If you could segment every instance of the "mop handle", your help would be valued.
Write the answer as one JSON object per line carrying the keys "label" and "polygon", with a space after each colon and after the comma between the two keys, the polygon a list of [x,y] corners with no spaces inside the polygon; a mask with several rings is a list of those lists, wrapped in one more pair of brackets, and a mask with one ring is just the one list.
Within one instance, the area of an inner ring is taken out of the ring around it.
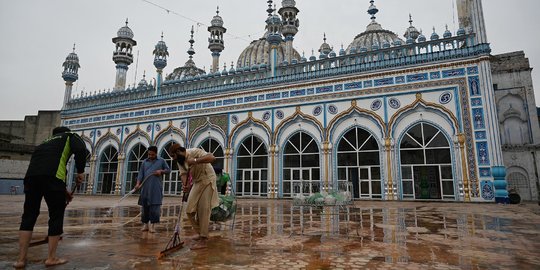
{"label": "mop handle", "polygon": [[[139,189],[142,188],[142,187],[148,178],[152,176],[154,174],[150,174],[146,176],[141,183],[140,187],[139,188]],[[133,193],[137,190],[135,188],[131,190],[131,193]]]}
{"label": "mop handle", "polygon": [[[183,211],[184,200],[182,198],[181,203],[180,211],[176,224],[175,229],[175,233],[179,233],[180,228],[180,224]],[[183,195],[184,191],[183,190],[181,194],[183,198]]]}

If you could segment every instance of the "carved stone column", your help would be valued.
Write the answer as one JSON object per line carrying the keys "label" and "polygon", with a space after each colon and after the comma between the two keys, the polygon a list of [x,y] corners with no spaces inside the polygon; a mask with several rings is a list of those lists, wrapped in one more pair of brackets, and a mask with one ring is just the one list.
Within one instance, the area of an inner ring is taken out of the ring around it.
{"label": "carved stone column", "polygon": [[467,161],[465,157],[465,136],[463,133],[459,133],[461,134],[458,134],[458,141],[460,149],[461,157],[462,169],[463,179],[463,183],[464,199],[466,202],[470,201],[470,183],[468,178],[468,174]]}
{"label": "carved stone column", "polygon": [[384,144],[387,160],[386,164],[387,172],[386,196],[388,200],[393,200],[395,199],[393,178],[392,172],[393,174],[392,167],[392,150],[393,146],[391,138],[387,137],[386,139],[385,137],[385,144]]}
{"label": "carved stone column", "polygon": [[123,175],[124,170],[125,154],[123,153],[119,153],[118,156],[118,163],[116,176],[115,185],[115,194],[120,196],[121,192]]}
{"label": "carved stone column", "polygon": [[328,141],[324,141],[322,144],[323,158],[324,163],[322,167],[323,169],[322,175],[324,175],[324,185],[321,191],[323,191],[323,190],[328,192],[333,186],[332,176],[331,161],[332,144]]}
{"label": "carved stone column", "polygon": [[277,156],[279,152],[279,147],[274,144],[275,145],[271,145],[269,155],[270,153],[270,181],[271,179],[268,189],[268,197],[271,198],[277,198],[278,196],[278,181],[277,176],[279,175],[279,171],[278,160]]}
{"label": "carved stone column", "polygon": [[97,155],[93,154],[95,155],[91,155],[90,162],[89,161],[90,168],[88,173],[89,173],[88,181],[87,185],[86,194],[92,194],[93,192],[93,188],[96,176],[96,165]]}

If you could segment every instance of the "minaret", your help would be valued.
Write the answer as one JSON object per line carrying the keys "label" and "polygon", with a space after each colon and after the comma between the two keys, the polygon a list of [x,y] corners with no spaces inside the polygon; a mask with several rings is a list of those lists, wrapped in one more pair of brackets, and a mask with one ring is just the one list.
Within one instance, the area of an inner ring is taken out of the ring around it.
{"label": "minaret", "polygon": [[285,54],[285,58],[290,64],[292,61],[293,44],[294,36],[297,34],[299,25],[299,20],[297,19],[297,15],[299,12],[298,8],[296,8],[296,4],[295,0],[282,0],[282,6],[278,12],[282,16],[283,24],[282,33],[285,38],[286,48]]}
{"label": "minaret", "polygon": [[132,31],[128,26],[128,21],[126,18],[126,25],[120,28],[117,33],[117,37],[113,37],[112,42],[116,44],[116,49],[113,53],[113,60],[116,64],[116,80],[115,84],[114,91],[124,90],[126,83],[126,74],[129,66],[133,61],[132,49],[137,44],[135,40],[133,40],[134,35]]}
{"label": "minaret", "polygon": [[268,7],[267,11],[268,13],[268,17],[266,21],[267,25],[266,28],[268,35],[267,39],[270,45],[270,55],[269,57],[272,77],[276,76],[277,66],[278,65],[277,60],[277,49],[282,41],[282,36],[281,32],[283,27],[280,17],[275,14],[275,9],[272,8],[272,0],[268,0]]}
{"label": "minaret", "polygon": [[163,70],[167,65],[167,56],[169,56],[168,49],[165,42],[163,40],[163,34],[162,32],[161,39],[155,46],[155,48],[153,52],[154,56],[154,66],[156,67],[157,71],[156,93],[157,95],[161,94],[162,74]]}
{"label": "minaret", "polygon": [[65,93],[63,105],[64,108],[71,99],[73,83],[78,79],[78,68],[80,68],[78,56],[75,52],[75,43],[73,47],[73,52],[69,54],[63,64],[64,70],[62,73],[62,78],[64,79],[66,87],[65,88]]}
{"label": "minaret", "polygon": [[[480,94],[483,98],[483,111],[486,116],[491,116],[486,124],[486,135],[489,139],[487,142],[487,147],[488,158],[492,166],[491,170],[493,178],[495,201],[498,203],[506,203],[508,199],[507,182],[505,178],[506,174],[506,170],[504,166],[503,159],[497,110],[491,70],[491,64],[489,60],[483,60],[478,63],[478,77]],[[460,29],[465,29],[467,34],[474,33],[475,35],[474,39],[477,44],[488,44],[483,14],[482,0],[456,0],[457,4]]]}
{"label": "minaret", "polygon": [[224,44],[223,35],[226,31],[226,28],[223,27],[223,20],[221,16],[219,16],[219,7],[217,7],[216,14],[211,21],[211,26],[208,27],[208,31],[210,32],[210,36],[208,40],[210,45],[208,47],[212,53],[213,62],[211,72],[214,73],[219,71],[219,60],[220,54],[224,49]]}
{"label": "minaret", "polygon": [[459,23],[460,28],[465,29],[467,33],[475,33],[475,38],[476,44],[480,44],[487,43],[487,36],[485,27],[485,23],[483,14],[482,1],[480,0],[456,0],[457,4]]}

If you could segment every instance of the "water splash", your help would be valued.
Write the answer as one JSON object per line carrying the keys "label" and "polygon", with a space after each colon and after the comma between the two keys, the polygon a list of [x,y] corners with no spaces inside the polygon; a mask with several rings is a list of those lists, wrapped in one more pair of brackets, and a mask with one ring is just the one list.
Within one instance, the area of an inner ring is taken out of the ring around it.
{"label": "water splash", "polygon": [[118,207],[122,201],[131,195],[135,192],[136,192],[136,189],[134,189],[132,190],[126,194],[121,198],[120,198],[118,202],[117,202],[108,210],[104,216],[105,217],[110,217],[112,214],[114,210],[114,209]]}

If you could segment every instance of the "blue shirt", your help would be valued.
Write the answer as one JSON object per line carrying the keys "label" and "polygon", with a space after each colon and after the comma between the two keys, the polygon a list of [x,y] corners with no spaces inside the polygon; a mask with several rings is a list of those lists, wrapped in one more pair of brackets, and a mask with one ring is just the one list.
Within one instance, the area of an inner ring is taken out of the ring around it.
{"label": "blue shirt", "polygon": [[141,192],[138,203],[140,205],[161,205],[163,197],[162,184],[162,175],[158,176],[152,174],[158,170],[165,170],[164,174],[165,173],[169,173],[170,169],[164,159],[158,157],[154,160],[147,159],[141,164],[137,180],[145,183],[141,183],[142,185]]}

